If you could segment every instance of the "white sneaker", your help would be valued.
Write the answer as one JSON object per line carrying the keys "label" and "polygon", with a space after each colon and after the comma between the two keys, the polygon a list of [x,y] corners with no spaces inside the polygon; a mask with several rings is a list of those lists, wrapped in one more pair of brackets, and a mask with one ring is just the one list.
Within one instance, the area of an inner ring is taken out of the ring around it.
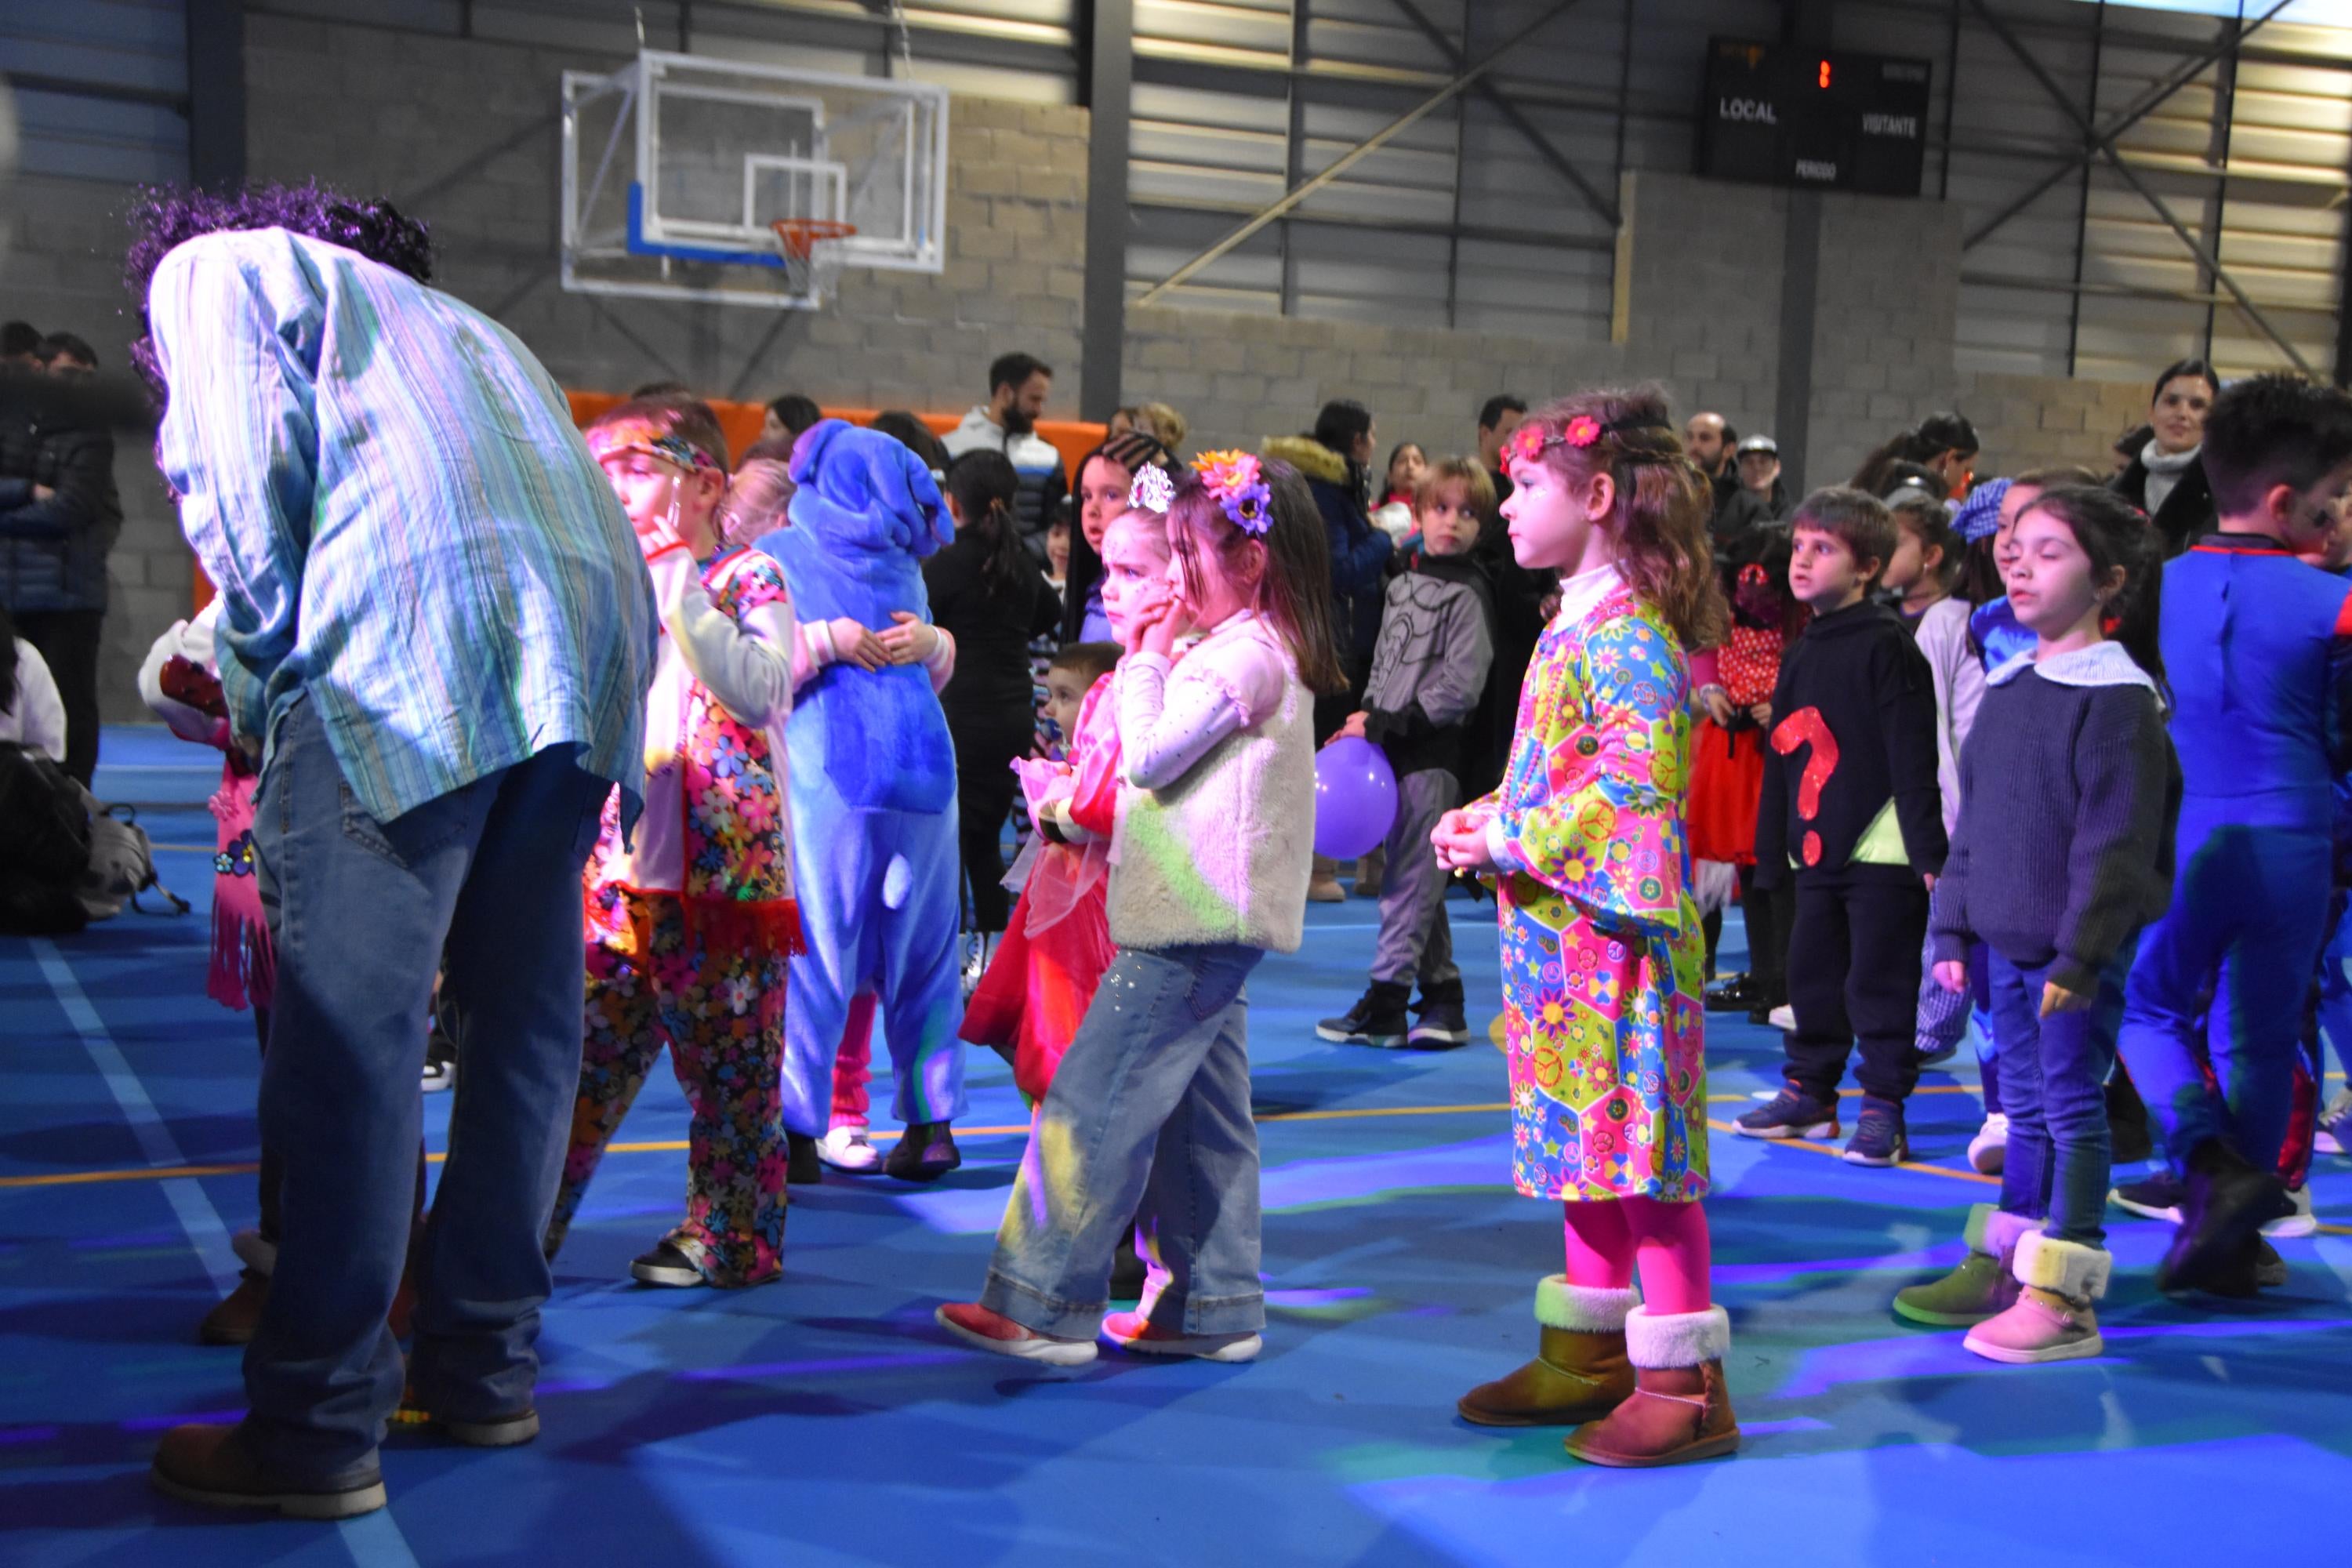
{"label": "white sneaker", "polygon": [[1972,1168],[1982,1174],[1996,1175],[2002,1172],[2005,1162],[2005,1148],[2009,1129],[2009,1119],[2002,1113],[1989,1113],[1979,1131],[1972,1138],[1968,1147],[1968,1156]]}
{"label": "white sneaker", "polygon": [[2294,1214],[2263,1226],[2261,1234],[2266,1237],[2287,1238],[2307,1237],[2315,1234],[2318,1226],[2311,1191],[2307,1185],[2292,1191],[2288,1194],[2296,1207]]}
{"label": "white sneaker", "polygon": [[1771,1009],[1769,1017],[1769,1026],[1786,1032],[1793,1032],[1797,1026],[1792,1006],[1785,1004]]}
{"label": "white sneaker", "polygon": [[2347,1136],[2352,1134],[2352,1089],[2338,1089],[2320,1114],[2318,1126],[2314,1138],[2314,1148],[2318,1152],[2341,1156],[2352,1151],[2347,1144]]}
{"label": "white sneaker", "polygon": [[454,1062],[427,1060],[423,1066],[421,1081],[422,1091],[427,1094],[447,1090],[454,1085]]}
{"label": "white sneaker", "polygon": [[818,1158],[827,1166],[850,1173],[866,1173],[879,1168],[883,1155],[872,1146],[866,1128],[845,1125],[834,1128],[817,1142]]}

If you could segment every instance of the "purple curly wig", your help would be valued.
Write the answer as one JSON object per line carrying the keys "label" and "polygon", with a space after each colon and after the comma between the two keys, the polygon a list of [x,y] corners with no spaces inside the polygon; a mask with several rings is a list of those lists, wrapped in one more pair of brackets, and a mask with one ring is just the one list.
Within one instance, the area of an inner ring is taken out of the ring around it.
{"label": "purple curly wig", "polygon": [[143,188],[128,218],[133,236],[126,255],[124,280],[141,321],[141,335],[131,350],[134,364],[160,395],[164,390],[145,318],[145,304],[154,271],[167,254],[186,241],[212,233],[278,228],[339,246],[426,284],[431,279],[434,255],[426,225],[404,216],[387,201],[348,197],[311,184],[301,185],[257,184],[227,193],[156,187]]}

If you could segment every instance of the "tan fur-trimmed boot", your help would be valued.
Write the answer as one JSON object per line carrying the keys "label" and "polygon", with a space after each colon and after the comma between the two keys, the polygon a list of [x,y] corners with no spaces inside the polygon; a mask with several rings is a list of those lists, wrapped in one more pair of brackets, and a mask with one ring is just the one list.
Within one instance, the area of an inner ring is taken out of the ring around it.
{"label": "tan fur-trimmed boot", "polygon": [[1976,1326],[1964,1340],[1964,1347],[1989,1359],[2014,1365],[2099,1356],[2105,1348],[2093,1304],[2105,1295],[2111,1273],[2112,1257],[2103,1249],[2051,1237],[2036,1229],[2021,1237],[2016,1247],[2012,1271],[2022,1290],[2015,1303],[2001,1314]]}
{"label": "tan fur-trimmed boot", "polygon": [[1551,1276],[1538,1282],[1534,1310],[1540,1328],[1538,1357],[1501,1379],[1479,1385],[1459,1399],[1456,1409],[1465,1419],[1482,1426],[1525,1426],[1580,1424],[1603,1416],[1633,1392],[1634,1374],[1628,1358],[1625,1325],[1635,1300],[1632,1290],[1570,1286],[1564,1276]]}
{"label": "tan fur-trimmed boot", "polygon": [[1948,1276],[1898,1290],[1892,1305],[1895,1313],[1913,1321],[1937,1326],[1972,1326],[2004,1312],[2017,1300],[2020,1289],[2011,1268],[2020,1237],[2039,1229],[2042,1222],[2003,1211],[1991,1205],[1972,1205],[1964,1229],[1969,1254]]}
{"label": "tan fur-trimmed boot", "polygon": [[1564,1441],[1568,1453],[1585,1462],[1616,1468],[1653,1468],[1727,1456],[1736,1451],[1741,1437],[1725,1388],[1721,1362],[1728,1347],[1728,1316],[1719,1305],[1695,1313],[1654,1315],[1638,1307],[1628,1315],[1625,1341],[1637,1382],[1634,1393],[1607,1416],[1580,1427]]}

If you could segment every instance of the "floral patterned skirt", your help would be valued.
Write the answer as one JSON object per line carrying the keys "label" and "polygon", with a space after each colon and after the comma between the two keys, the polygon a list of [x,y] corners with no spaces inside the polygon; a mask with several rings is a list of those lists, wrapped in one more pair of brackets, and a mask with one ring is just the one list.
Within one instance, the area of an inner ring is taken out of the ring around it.
{"label": "floral patterned skirt", "polygon": [[1515,1185],[1528,1196],[1580,1201],[1638,1196],[1696,1202],[1708,1188],[1702,968],[1705,947],[1696,907],[1684,897],[1680,934],[1666,942],[1613,936],[1597,928],[1567,900],[1544,889],[1523,903],[1515,895],[1532,884],[1514,878],[1505,887],[1500,923],[1506,1040],[1512,1092]]}

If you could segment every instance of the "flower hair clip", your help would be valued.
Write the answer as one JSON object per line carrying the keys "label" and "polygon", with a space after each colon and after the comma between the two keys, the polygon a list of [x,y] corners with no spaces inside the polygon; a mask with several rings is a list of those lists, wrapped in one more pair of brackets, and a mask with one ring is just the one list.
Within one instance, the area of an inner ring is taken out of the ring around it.
{"label": "flower hair clip", "polygon": [[1228,520],[1245,533],[1263,538],[1267,532],[1271,523],[1271,493],[1256,457],[1235,449],[1202,454],[1194,467],[1202,485],[1216,500]]}
{"label": "flower hair clip", "polygon": [[1148,464],[1137,472],[1132,482],[1128,503],[1130,509],[1142,510],[1163,515],[1169,510],[1174,493],[1174,481],[1164,468]]}

